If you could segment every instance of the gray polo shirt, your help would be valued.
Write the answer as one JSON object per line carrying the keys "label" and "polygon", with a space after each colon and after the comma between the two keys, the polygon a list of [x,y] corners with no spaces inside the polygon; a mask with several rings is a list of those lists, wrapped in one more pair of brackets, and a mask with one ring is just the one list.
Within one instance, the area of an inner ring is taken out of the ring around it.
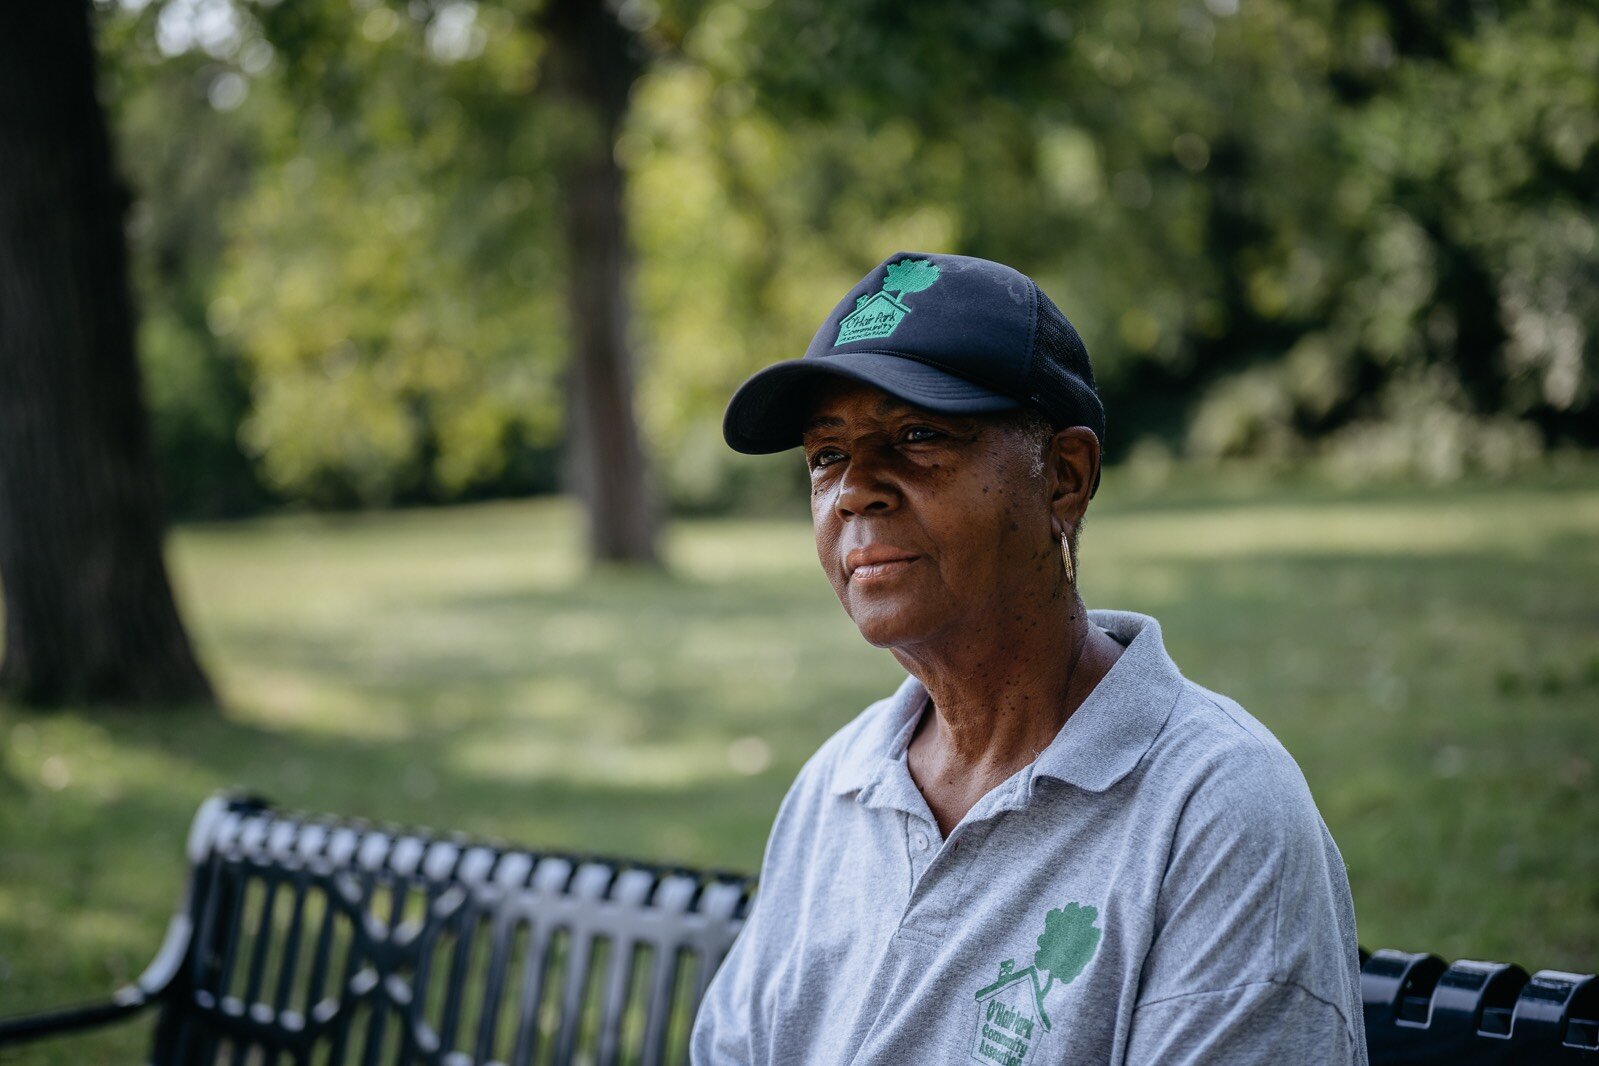
{"label": "gray polo shirt", "polygon": [[691,1035],[691,1060],[696,1066],[950,1063],[971,1060],[993,1066],[1076,1063],[1366,1063],[1355,923],[1345,867],[1295,762],[1270,732],[1233,701],[1185,680],[1167,654],[1155,619],[1128,612],[1092,611],[1090,618],[1127,649],[1039,757],[981,798],[945,839],[907,769],[906,750],[928,695],[913,677],[836,733],[806,763],[778,809],[750,917],[706,992]]}

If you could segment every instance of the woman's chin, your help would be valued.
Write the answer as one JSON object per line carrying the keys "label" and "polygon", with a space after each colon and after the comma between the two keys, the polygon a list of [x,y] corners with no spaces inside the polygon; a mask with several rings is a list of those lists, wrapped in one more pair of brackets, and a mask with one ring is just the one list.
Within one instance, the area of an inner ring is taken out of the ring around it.
{"label": "woman's chin", "polygon": [[864,605],[858,604],[849,612],[863,638],[874,647],[888,648],[918,643],[936,628],[922,613],[894,605],[873,603]]}

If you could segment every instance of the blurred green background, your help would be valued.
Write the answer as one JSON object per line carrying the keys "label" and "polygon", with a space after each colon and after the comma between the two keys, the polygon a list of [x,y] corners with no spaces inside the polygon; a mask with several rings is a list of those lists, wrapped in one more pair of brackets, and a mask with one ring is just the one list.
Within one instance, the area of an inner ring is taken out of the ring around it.
{"label": "blurred green background", "polygon": [[[753,870],[782,792],[817,745],[903,676],[890,656],[862,643],[816,567],[798,458],[735,456],[719,438],[725,398],[756,367],[799,354],[825,312],[872,265],[895,250],[952,251],[1003,259],[1035,277],[1084,333],[1109,412],[1108,471],[1081,543],[1085,600],[1156,615],[1179,667],[1253,711],[1295,754],[1349,866],[1362,943],[1584,971],[1599,969],[1599,285],[1599,12],[1585,2],[1186,0],[884,4],[812,0],[629,0],[600,6],[625,65],[601,155],[621,174],[627,356],[650,496],[660,505],[659,565],[596,566],[593,515],[572,490],[575,240],[570,160],[594,148],[595,123],[547,78],[565,47],[544,22],[553,3],[444,0],[121,0],[93,5],[101,96],[130,198],[126,216],[138,344],[175,592],[220,705],[28,705],[0,694],[0,1014],[96,996],[139,972],[179,892],[187,818],[213,788],[243,786],[284,804],[636,857]],[[15,1063],[133,1062],[147,1034],[140,1025],[6,1056]]]}
{"label": "blurred green background", "polygon": [[[1599,12],[1582,0],[1471,4],[1463,0],[1182,0],[888,4],[810,0],[626,0],[616,9],[634,63],[613,155],[627,176],[639,416],[665,497],[697,510],[786,499],[798,478],[725,449],[718,419],[730,389],[760,365],[798,355],[835,300],[894,250],[956,251],[1002,260],[1035,277],[1087,339],[1109,413],[1109,460],[1248,457],[1278,465],[1324,464],[1352,480],[1523,469],[1547,449],[1598,444],[1594,329],[1599,313]],[[130,218],[143,313],[140,340],[170,508],[180,516],[235,514],[277,504],[377,505],[544,492],[557,484],[568,339],[561,296],[570,257],[558,164],[585,136],[582,120],[539,81],[552,49],[533,2],[126,0],[99,10],[105,98],[135,201]]]}

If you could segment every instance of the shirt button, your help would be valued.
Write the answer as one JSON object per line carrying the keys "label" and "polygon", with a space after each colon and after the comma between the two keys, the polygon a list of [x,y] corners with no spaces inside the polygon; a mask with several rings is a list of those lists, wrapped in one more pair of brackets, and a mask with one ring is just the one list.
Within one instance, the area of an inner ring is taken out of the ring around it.
{"label": "shirt button", "polygon": [[927,849],[928,845],[928,837],[924,834],[920,832],[915,834],[913,841],[916,850],[923,851]]}

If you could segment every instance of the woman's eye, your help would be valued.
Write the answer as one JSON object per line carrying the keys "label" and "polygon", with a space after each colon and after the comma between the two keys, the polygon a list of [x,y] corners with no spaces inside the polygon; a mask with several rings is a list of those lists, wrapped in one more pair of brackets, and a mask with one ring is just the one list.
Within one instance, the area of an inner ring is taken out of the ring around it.
{"label": "woman's eye", "polygon": [[905,431],[905,439],[914,442],[920,442],[935,439],[942,435],[937,430],[924,426],[912,426]]}
{"label": "woman's eye", "polygon": [[824,448],[815,453],[811,459],[811,466],[815,468],[829,465],[837,459],[842,457],[842,453],[836,449]]}

